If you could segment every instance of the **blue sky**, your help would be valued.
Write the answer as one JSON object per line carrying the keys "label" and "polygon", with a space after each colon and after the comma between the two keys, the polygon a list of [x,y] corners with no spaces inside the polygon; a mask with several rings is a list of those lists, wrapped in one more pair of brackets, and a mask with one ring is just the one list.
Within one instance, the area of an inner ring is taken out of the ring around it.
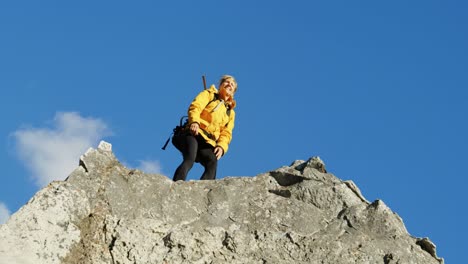
{"label": "blue sky", "polygon": [[[240,1],[44,1],[3,1],[0,5],[0,116],[2,183],[0,187],[0,222],[19,209],[43,186],[55,179],[63,179],[77,166],[79,156],[103,139],[113,144],[114,154],[127,166],[171,176],[181,157],[172,145],[164,152],[161,147],[195,95],[203,89],[201,77],[205,73],[209,84],[214,83],[225,73],[234,75],[238,81],[236,126],[230,150],[219,163],[218,178],[229,176],[252,176],[290,164],[294,160],[320,156],[331,173],[344,180],[353,180],[368,200],[381,199],[403,219],[410,234],[419,237],[428,237],[438,246],[438,254],[450,263],[461,263],[467,231],[463,210],[467,181],[464,165],[468,157],[467,93],[468,51],[468,4],[463,1]],[[198,166],[191,171],[188,179],[198,179],[202,170]]]}

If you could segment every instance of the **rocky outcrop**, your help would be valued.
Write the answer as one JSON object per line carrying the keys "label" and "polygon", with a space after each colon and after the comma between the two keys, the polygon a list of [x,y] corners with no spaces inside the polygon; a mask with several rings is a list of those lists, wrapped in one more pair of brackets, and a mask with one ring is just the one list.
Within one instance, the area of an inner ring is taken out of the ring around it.
{"label": "rocky outcrop", "polygon": [[416,238],[409,235],[400,217],[385,205],[383,201],[368,202],[353,182],[343,181],[328,173],[319,159],[296,161],[292,164],[254,177],[227,177],[220,180],[206,181],[173,182],[164,176],[126,168],[116,159],[108,143],[102,142],[98,149],[91,149],[81,157],[79,166],[64,182],[53,182],[40,191],[5,224],[0,226],[0,264],[57,263],[72,264],[121,263],[335,263],[422,263],[427,264],[444,262],[437,257],[434,244],[427,238]]}

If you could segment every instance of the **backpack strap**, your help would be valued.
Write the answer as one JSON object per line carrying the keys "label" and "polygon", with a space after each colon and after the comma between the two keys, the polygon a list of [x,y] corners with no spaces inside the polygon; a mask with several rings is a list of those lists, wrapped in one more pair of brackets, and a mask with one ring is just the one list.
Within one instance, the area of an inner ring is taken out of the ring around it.
{"label": "backpack strap", "polygon": [[[214,112],[220,105],[224,103],[224,100],[221,100],[219,99],[219,95],[220,94],[216,93],[215,92],[213,100],[210,101],[207,105],[207,106],[212,102],[217,101],[215,100],[220,100],[220,102],[215,106],[211,112]],[[232,109],[228,106],[226,106],[227,110],[226,112],[229,117],[231,112],[230,110]]]}

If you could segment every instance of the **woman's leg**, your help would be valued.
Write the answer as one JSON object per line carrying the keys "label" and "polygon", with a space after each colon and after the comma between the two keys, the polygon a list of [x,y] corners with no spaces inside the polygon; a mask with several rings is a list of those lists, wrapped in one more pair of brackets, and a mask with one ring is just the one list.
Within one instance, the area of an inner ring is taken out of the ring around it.
{"label": "woman's leg", "polygon": [[181,135],[179,136],[173,137],[173,144],[182,152],[183,159],[182,163],[179,165],[174,174],[173,181],[185,180],[189,171],[193,167],[197,154],[198,144],[197,140],[194,136],[190,135]]}
{"label": "woman's leg", "polygon": [[216,177],[217,165],[217,161],[218,161],[215,154],[214,153],[214,148],[210,145],[206,146],[198,151],[200,162],[204,167],[204,172],[202,176],[201,175],[201,180],[214,180]]}

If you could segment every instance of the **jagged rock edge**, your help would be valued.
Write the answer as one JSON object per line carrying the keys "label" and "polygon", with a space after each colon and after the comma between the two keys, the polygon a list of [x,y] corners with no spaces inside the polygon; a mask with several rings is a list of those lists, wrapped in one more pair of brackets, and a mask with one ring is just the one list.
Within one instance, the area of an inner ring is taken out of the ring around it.
{"label": "jagged rock edge", "polygon": [[[417,239],[416,244],[422,249],[427,252],[433,257],[443,264],[443,259],[437,257],[435,251],[435,246],[427,237],[422,239]],[[88,151],[83,155],[86,156],[92,151],[97,151],[100,153],[107,154],[111,153],[112,155],[111,149],[108,148],[110,144],[108,145],[104,145],[101,149],[101,143],[97,150],[93,149],[88,149]],[[349,183],[343,182],[346,186],[354,192],[362,201],[366,201],[364,197],[360,194],[359,189],[355,186],[353,182]],[[289,185],[282,186],[280,183],[280,186],[285,187],[294,185],[299,183],[305,180],[311,180],[308,178],[304,177],[293,174],[291,174],[286,177],[292,176],[295,179],[291,182],[298,181]],[[289,197],[288,196],[288,190],[267,190],[271,193],[287,198],[291,197],[291,194],[289,190]],[[112,258],[113,259],[113,255],[112,250],[115,245],[115,241],[116,237],[112,236],[110,239],[106,238],[107,245]],[[84,167],[83,168],[87,174],[88,173],[88,169],[83,158],[80,158],[80,167]],[[222,244],[229,244],[229,234],[225,230],[225,235]],[[107,220],[105,214],[103,221],[101,224],[103,228],[107,229]],[[388,262],[393,259],[393,255],[389,253],[384,256],[384,262],[386,257]],[[370,206],[379,206],[379,201],[375,200]],[[81,218],[85,221],[91,217],[95,217],[92,212],[88,217]],[[277,180],[270,171],[269,175],[270,174],[275,180]],[[117,224],[117,226],[121,220],[119,218]],[[352,223],[348,223],[350,227],[352,227]],[[292,238],[289,234],[289,239],[292,240]],[[303,178],[299,180],[295,177]],[[308,166],[306,166],[301,169],[303,169]]]}

